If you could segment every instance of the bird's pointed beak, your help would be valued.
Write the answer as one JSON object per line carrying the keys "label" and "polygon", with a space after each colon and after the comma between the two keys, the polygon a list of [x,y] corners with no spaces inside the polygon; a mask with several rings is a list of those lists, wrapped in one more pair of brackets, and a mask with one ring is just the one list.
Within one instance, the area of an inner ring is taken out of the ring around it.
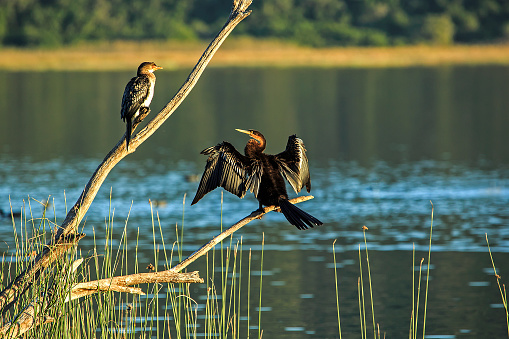
{"label": "bird's pointed beak", "polygon": [[163,69],[163,67],[159,66],[158,67],[157,65],[152,68],[155,70]]}
{"label": "bird's pointed beak", "polygon": [[236,131],[250,135],[251,135],[251,132],[246,130],[240,129],[235,129]]}

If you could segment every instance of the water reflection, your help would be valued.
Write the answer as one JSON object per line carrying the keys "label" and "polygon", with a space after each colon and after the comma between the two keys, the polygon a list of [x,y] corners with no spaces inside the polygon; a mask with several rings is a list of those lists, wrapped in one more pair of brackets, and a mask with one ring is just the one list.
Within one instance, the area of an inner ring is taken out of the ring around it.
{"label": "water reflection", "polygon": [[[156,134],[111,172],[87,214],[85,233],[104,234],[104,221],[112,211],[115,215],[114,239],[120,239],[128,215],[127,239],[139,239],[140,265],[144,267],[153,260],[152,222],[150,200],[160,202],[155,206],[167,245],[175,241],[175,224],[185,224],[185,253],[193,252],[225,226],[231,225],[258,207],[252,195],[242,200],[225,193],[222,207],[220,189],[211,193],[194,206],[188,206],[199,184],[187,179],[202,172],[206,160],[198,151],[227,139],[240,148],[247,140],[234,128],[259,128],[269,141],[267,152],[276,154],[284,148],[288,136],[295,133],[305,141],[310,159],[314,199],[305,203],[305,210],[326,222],[325,226],[302,232],[289,225],[281,214],[272,213],[240,230],[246,249],[261,250],[262,231],[266,238],[265,246],[263,323],[268,337],[334,337],[337,329],[331,244],[335,238],[343,299],[344,333],[358,333],[357,287],[359,243],[364,243],[363,225],[368,226],[367,239],[374,272],[376,308],[384,328],[395,338],[408,334],[409,311],[411,292],[412,248],[414,242],[420,258],[428,248],[432,201],[434,206],[431,311],[429,334],[453,333],[458,336],[504,335],[504,319],[493,321],[499,300],[486,253],[485,233],[490,234],[490,244],[503,275],[509,249],[509,153],[504,149],[509,143],[507,108],[509,104],[509,67],[447,67],[430,68],[350,70],[334,69],[209,69],[186,101]],[[28,198],[55,201],[47,216],[58,225],[66,215],[66,206],[75,202],[100,160],[125,132],[119,115],[120,96],[130,73],[3,73],[0,77],[0,169],[0,209],[9,209],[9,198],[15,210],[31,206],[34,216],[39,217],[43,206]],[[188,74],[184,71],[159,73],[151,116],[162,107]],[[12,245],[12,223],[8,218],[0,219],[1,251]],[[79,243],[85,253],[93,246],[93,240],[88,236]],[[197,296],[207,295],[203,287],[195,286]],[[199,262],[193,269],[204,269]],[[259,266],[259,256],[252,260]]]}
{"label": "water reflection", "polygon": [[[162,128],[132,158],[155,159],[161,156],[196,161],[200,150],[225,139],[242,144],[245,138],[233,132],[234,127],[259,129],[270,141],[267,152],[277,152],[286,142],[287,136],[296,133],[304,139],[315,162],[333,159],[354,160],[366,167],[376,158],[391,163],[405,163],[417,160],[450,160],[478,166],[495,166],[509,163],[509,154],[503,150],[509,138],[504,128],[509,122],[505,109],[509,104],[506,92],[509,67],[445,67],[430,68],[350,70],[310,69],[220,69],[209,69],[185,102]],[[3,152],[43,159],[59,157],[102,157],[122,135],[123,127],[119,117],[120,94],[124,82],[131,77],[131,73],[3,73],[0,79],[0,117],[9,123],[0,127]],[[164,105],[186,77],[186,71],[160,73],[152,108],[154,113]]]}

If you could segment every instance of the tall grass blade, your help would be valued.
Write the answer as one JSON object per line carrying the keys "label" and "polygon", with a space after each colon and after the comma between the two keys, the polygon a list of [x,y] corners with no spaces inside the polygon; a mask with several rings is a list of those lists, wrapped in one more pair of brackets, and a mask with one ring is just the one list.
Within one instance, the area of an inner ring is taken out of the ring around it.
{"label": "tall grass blade", "polygon": [[333,254],[334,264],[335,284],[336,300],[337,310],[338,324],[338,328],[339,338],[341,339],[342,337],[341,327],[340,314],[339,298],[338,285],[338,281],[337,268],[336,259],[335,244],[337,239],[336,238],[333,242]]}
{"label": "tall grass blade", "polygon": [[415,324],[414,315],[415,317],[415,243],[413,243],[412,258],[412,264],[411,268],[412,272],[412,309],[411,313],[410,322],[409,339],[410,339],[414,338],[415,332],[416,331],[414,326]]}
{"label": "tall grass blade", "polygon": [[372,316],[373,328],[374,339],[376,339],[376,331],[374,307],[373,295],[372,284],[371,273],[370,269],[369,256],[366,238],[366,230],[369,229],[365,226],[363,226],[363,233],[365,246],[368,275],[369,286]]}
{"label": "tall grass blade", "polygon": [[421,337],[425,338],[425,333],[427,314],[427,304],[428,300],[429,282],[430,264],[430,260],[432,241],[433,220],[434,212],[434,207],[432,202],[430,201],[432,207],[431,214],[430,236],[429,241],[428,259],[427,266],[427,275],[426,282],[425,301],[424,309],[423,330],[423,336]]}
{"label": "tall grass blade", "polygon": [[365,304],[364,287],[363,276],[362,261],[360,243],[359,245],[359,250],[358,248],[359,253],[359,257],[360,275],[360,284],[362,303],[362,311],[361,328],[362,338],[367,338],[366,317]]}
{"label": "tall grass blade", "polygon": [[508,339],[509,337],[509,318],[508,305],[506,289],[505,284],[503,284],[503,288],[501,287],[500,282],[501,277],[500,276],[497,272],[496,268],[489,243],[487,232],[485,235],[489,253],[492,265],[494,272],[494,274],[497,280],[497,283],[501,296],[506,315],[506,323],[508,334]]}
{"label": "tall grass blade", "polygon": [[261,321],[262,301],[262,288],[263,268],[263,263],[264,243],[264,231],[262,234],[262,247],[261,251],[260,276],[259,299],[259,303],[258,322],[258,339],[262,339],[261,325]]}
{"label": "tall grass blade", "polygon": [[425,258],[421,258],[421,262],[420,262],[418,283],[417,298],[416,308],[415,317],[415,324],[414,328],[415,330],[414,335],[414,339],[418,339],[417,338],[418,318],[420,301],[421,279],[422,281],[422,267],[424,259]]}
{"label": "tall grass blade", "polygon": [[[248,292],[247,311],[247,339],[251,338],[250,337],[250,293]],[[250,248],[249,250],[248,267],[249,274],[248,275],[248,291],[250,291],[251,289],[251,276],[250,271],[251,273],[252,252]]]}

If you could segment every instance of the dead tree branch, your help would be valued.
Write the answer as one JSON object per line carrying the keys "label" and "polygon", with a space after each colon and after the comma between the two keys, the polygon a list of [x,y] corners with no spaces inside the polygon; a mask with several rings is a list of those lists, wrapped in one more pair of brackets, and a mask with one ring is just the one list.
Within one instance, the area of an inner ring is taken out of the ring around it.
{"label": "dead tree branch", "polygon": [[20,275],[15,278],[0,294],[0,312],[5,313],[9,306],[22,295],[31,282],[35,281],[44,269],[56,260],[63,252],[56,256],[51,254],[55,245],[62,243],[62,239],[75,233],[81,221],[87,212],[99,189],[109,173],[119,161],[132,152],[158,129],[183,101],[191,91],[215,53],[237,24],[251,13],[247,9],[253,0],[234,0],[232,10],[226,23],[218,34],[210,44],[180,89],[171,100],[130,142],[129,153],[125,149],[124,135],[104,159],[90,179],[79,198],[69,212],[53,238]]}
{"label": "dead tree branch", "polygon": [[0,328],[0,337],[3,339],[7,339],[16,338],[28,331],[32,328],[46,323],[53,322],[55,318],[49,317],[51,316],[40,315],[42,306],[40,302],[32,302],[22,311],[15,321],[6,323],[5,325]]}
{"label": "dead tree branch", "polygon": [[[114,291],[134,294],[145,295],[139,287],[130,287],[133,285],[153,283],[202,283],[205,281],[199,275],[198,271],[186,273],[178,273],[167,270],[166,271],[134,274],[87,282],[77,284],[73,286],[68,297],[64,300],[67,302],[100,292]],[[44,315],[43,309],[45,304],[45,300],[39,299],[29,304],[14,321],[8,322],[0,328],[0,337],[3,339],[11,339],[16,338],[33,328],[46,323],[54,321],[54,318]]]}
{"label": "dead tree branch", "polygon": [[203,283],[204,281],[199,275],[198,271],[187,273],[177,273],[169,270],[164,270],[166,271],[133,274],[125,276],[114,277],[110,278],[76,284],[72,287],[70,295],[66,300],[67,301],[72,300],[93,294],[98,292],[111,291],[123,292],[144,295],[140,288],[130,286],[139,284],[158,283]]}
{"label": "dead tree branch", "polygon": [[[46,254],[40,258],[39,265],[46,267],[63,255],[74,246],[86,235],[81,233],[79,234],[72,234],[60,237],[55,243],[51,243],[45,246],[44,251]],[[42,270],[36,272],[35,271],[30,280],[28,276],[26,279],[19,278],[29,269],[27,269],[20,274],[3,292],[0,296],[0,302],[4,301],[3,308],[4,310],[12,305],[15,300],[38,278],[42,271]],[[18,281],[23,282],[23,284],[15,283]]]}
{"label": "dead tree branch", "polygon": [[[178,272],[182,270],[197,259],[206,253],[211,249],[217,244],[236,231],[250,222],[256,219],[260,218],[267,213],[274,210],[279,207],[273,206],[268,206],[270,207],[265,207],[263,212],[258,210],[254,211],[248,216],[239,221],[204,245],[198,250],[193,253],[187,258],[172,268],[169,270],[173,272]],[[294,204],[309,200],[315,198],[312,196],[302,196],[290,200],[291,203]]]}

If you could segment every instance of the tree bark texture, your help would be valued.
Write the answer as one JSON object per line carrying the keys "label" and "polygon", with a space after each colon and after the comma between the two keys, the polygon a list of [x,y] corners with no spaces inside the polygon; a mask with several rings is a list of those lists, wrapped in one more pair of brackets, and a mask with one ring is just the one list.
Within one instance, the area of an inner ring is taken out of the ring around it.
{"label": "tree bark texture", "polygon": [[98,292],[111,291],[123,292],[144,295],[140,288],[136,287],[130,287],[133,285],[153,283],[203,283],[204,281],[199,275],[198,271],[187,273],[177,273],[169,270],[158,272],[140,273],[104,279],[76,284],[72,287],[70,295],[66,301],[72,300],[93,294]]}
{"label": "tree bark texture", "polygon": [[7,339],[16,338],[20,336],[28,331],[32,328],[40,325],[54,321],[54,318],[47,316],[40,315],[42,306],[41,305],[42,302],[33,302],[28,305],[20,314],[15,321],[6,323],[5,325],[0,328],[0,337],[3,339]]}

